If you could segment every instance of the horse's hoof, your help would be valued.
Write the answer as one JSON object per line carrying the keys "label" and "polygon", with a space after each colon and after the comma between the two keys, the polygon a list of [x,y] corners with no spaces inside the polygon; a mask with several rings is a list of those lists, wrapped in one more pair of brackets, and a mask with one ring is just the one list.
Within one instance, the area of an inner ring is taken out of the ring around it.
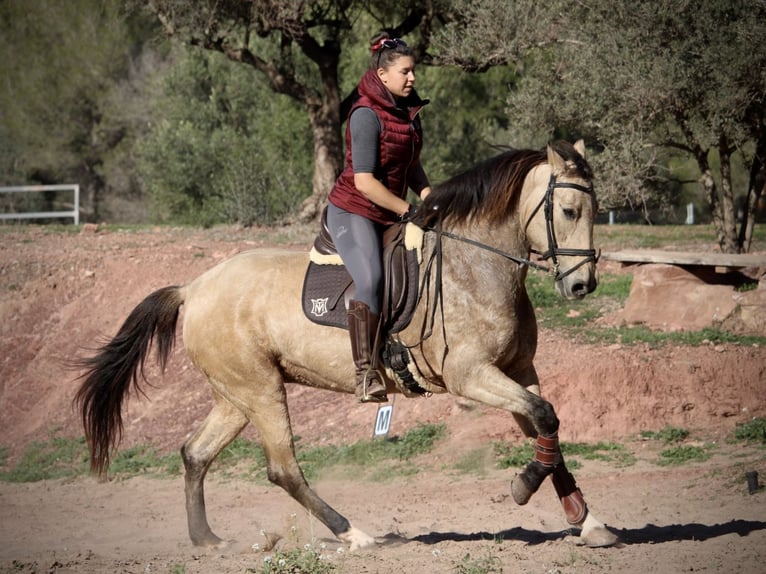
{"label": "horse's hoof", "polygon": [[619,543],[620,541],[619,537],[604,526],[599,526],[588,530],[587,532],[583,531],[580,537],[581,544],[591,548],[600,548],[613,546]]}
{"label": "horse's hoof", "polygon": [[534,492],[529,489],[517,473],[511,481],[510,488],[514,501],[519,505],[525,505],[530,499]]}
{"label": "horse's hoof", "polygon": [[351,552],[374,546],[376,543],[375,539],[355,527],[351,526],[347,531],[339,535],[338,538],[344,542],[349,544],[349,549]]}

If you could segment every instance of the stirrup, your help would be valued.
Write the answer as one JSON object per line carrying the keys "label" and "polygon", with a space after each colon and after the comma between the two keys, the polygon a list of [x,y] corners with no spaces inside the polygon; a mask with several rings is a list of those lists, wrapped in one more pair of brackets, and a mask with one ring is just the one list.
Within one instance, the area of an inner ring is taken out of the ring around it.
{"label": "stirrup", "polygon": [[386,387],[377,377],[371,378],[364,377],[366,378],[356,385],[355,393],[357,398],[360,403],[379,403],[388,402]]}

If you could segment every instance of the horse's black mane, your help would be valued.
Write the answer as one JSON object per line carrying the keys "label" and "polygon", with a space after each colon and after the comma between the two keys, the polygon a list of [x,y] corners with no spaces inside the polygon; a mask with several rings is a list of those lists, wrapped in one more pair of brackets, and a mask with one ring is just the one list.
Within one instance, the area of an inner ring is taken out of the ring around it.
{"label": "horse's black mane", "polygon": [[[547,161],[547,150],[509,150],[480,163],[436,186],[424,201],[414,218],[414,222],[424,227],[433,226],[437,221],[444,222],[461,223],[472,217],[481,217],[492,223],[501,223],[513,210],[526,176],[532,168]],[[558,141],[551,144],[554,150],[562,156],[572,172],[578,176],[589,181],[592,177],[591,168],[569,142]]]}

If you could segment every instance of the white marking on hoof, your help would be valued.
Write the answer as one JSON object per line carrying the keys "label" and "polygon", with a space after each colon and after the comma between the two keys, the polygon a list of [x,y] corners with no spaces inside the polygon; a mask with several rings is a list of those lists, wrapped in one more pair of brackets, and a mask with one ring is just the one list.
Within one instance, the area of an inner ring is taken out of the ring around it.
{"label": "white marking on hoof", "polygon": [[349,545],[349,550],[354,551],[374,546],[376,543],[375,539],[355,527],[351,526],[349,530],[339,535],[338,538]]}
{"label": "white marking on hoof", "polygon": [[579,525],[581,528],[580,540],[582,544],[592,548],[609,547],[614,545],[620,542],[619,537],[608,529],[605,525],[598,520],[589,512],[583,522]]}

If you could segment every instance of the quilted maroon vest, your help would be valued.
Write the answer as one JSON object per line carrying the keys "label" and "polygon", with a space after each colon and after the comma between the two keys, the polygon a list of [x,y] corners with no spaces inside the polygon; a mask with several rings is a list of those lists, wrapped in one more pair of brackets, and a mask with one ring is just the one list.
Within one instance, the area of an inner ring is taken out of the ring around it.
{"label": "quilted maroon vest", "polygon": [[[391,193],[403,199],[406,197],[410,167],[417,164],[422,146],[422,129],[417,113],[428,102],[419,98],[414,90],[398,107],[395,98],[383,84],[374,70],[367,70],[358,87],[359,97],[353,105],[349,114],[359,107],[369,107],[375,111],[381,124],[380,143],[380,165],[374,176],[382,182]],[[359,214],[381,223],[392,223],[398,220],[398,215],[374,204],[355,188],[350,129],[347,124],[346,133],[346,165],[329,195],[329,200],[337,206],[349,212]]]}

